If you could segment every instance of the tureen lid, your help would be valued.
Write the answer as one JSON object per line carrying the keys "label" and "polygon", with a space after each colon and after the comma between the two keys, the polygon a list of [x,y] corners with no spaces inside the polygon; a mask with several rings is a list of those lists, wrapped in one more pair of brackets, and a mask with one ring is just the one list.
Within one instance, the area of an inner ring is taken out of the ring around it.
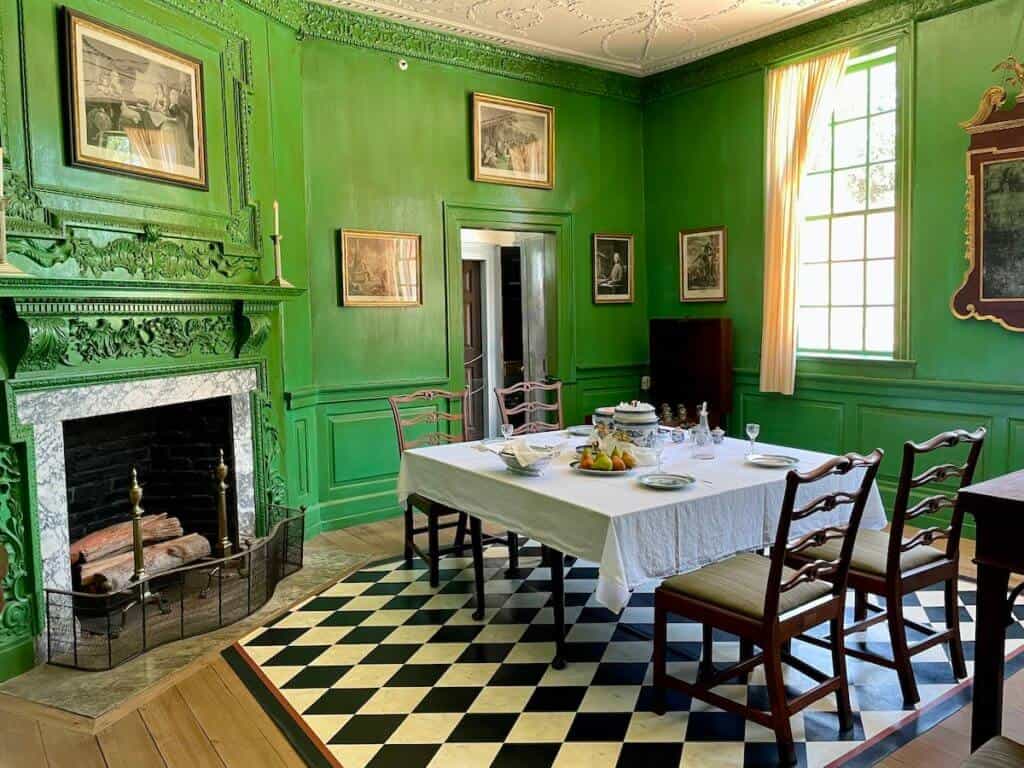
{"label": "tureen lid", "polygon": [[617,408],[610,406],[606,406],[604,407],[599,407],[595,409],[595,413],[599,415],[606,416],[612,416]]}
{"label": "tureen lid", "polygon": [[614,409],[616,413],[639,414],[654,413],[655,409],[653,405],[635,400],[628,402],[620,402],[618,406]]}

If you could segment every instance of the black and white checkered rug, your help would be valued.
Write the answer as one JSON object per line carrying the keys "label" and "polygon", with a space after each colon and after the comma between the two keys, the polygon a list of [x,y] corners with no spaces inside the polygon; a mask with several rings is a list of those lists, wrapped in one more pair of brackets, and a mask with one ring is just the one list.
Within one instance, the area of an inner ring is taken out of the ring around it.
{"label": "black and white checkered rug", "polygon": [[[651,713],[651,644],[624,626],[652,635],[654,582],[633,594],[628,606],[618,616],[595,601],[596,565],[566,557],[565,589],[569,665],[559,672],[550,666],[554,651],[549,569],[540,567],[540,547],[532,544],[523,550],[518,578],[506,575],[507,549],[494,545],[485,551],[487,610],[483,621],[474,621],[473,574],[471,558],[442,558],[439,588],[430,588],[425,562],[396,560],[366,567],[244,638],[224,654],[267,709],[306,751],[310,764],[410,768],[558,767],[609,768],[616,766],[756,766],[777,764],[773,732],[678,693],[669,692],[669,712],[662,717]],[[855,728],[840,734],[833,696],[820,701],[791,720],[799,758],[803,766],[869,765],[966,704],[970,698],[970,686],[956,683],[943,645],[913,657],[922,704],[905,710],[895,672],[848,659]],[[694,679],[701,647],[701,625],[670,616],[669,673]],[[906,618],[943,627],[943,593],[936,589],[906,598]],[[975,584],[960,581],[961,623],[969,674],[973,669]],[[746,683],[717,688],[725,696],[767,709],[767,694],[760,667]],[[795,641],[793,653],[826,671],[831,668],[826,651]],[[723,633],[715,638],[716,661],[736,661],[738,638]],[[854,638],[888,654],[888,635],[884,623]],[[1008,632],[1007,654],[1024,646],[1024,609]],[[814,684],[795,670],[786,669],[791,695]]]}

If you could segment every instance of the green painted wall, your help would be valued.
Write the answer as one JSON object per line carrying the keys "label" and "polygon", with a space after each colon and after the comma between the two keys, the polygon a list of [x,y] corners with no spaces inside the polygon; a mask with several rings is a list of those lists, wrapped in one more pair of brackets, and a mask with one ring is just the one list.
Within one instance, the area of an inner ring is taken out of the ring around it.
{"label": "green painted wall", "polygon": [[[1024,368],[1020,364],[1023,338],[989,323],[955,320],[948,303],[964,272],[964,206],[966,133],[956,125],[973,114],[982,92],[996,81],[991,67],[1014,48],[1021,10],[1019,0],[997,0],[948,15],[909,22],[902,14],[862,14],[861,29],[884,30],[896,20],[912,45],[913,89],[906,97],[912,99],[910,258],[910,356],[917,365],[800,361],[793,399],[758,392],[763,266],[764,152],[764,63],[842,39],[850,32],[849,16],[793,34],[781,42],[770,41],[732,53],[738,72],[730,77],[726,66],[708,65],[690,77],[677,73],[650,85],[663,86],[673,78],[683,91],[651,99],[645,110],[645,190],[649,260],[649,309],[652,316],[730,316],[734,319],[737,383],[732,430],[739,434],[745,421],[760,421],[763,439],[835,451],[884,447],[888,455],[880,476],[888,491],[897,477],[901,443],[956,426],[991,428],[982,468],[987,476],[1024,465]],[[729,227],[729,300],[726,304],[682,305],[678,300],[677,230],[719,224]],[[899,3],[885,3],[879,9],[899,8]]]}
{"label": "green painted wall", "polygon": [[[452,360],[448,341],[461,339],[461,299],[449,279],[459,267],[453,259],[446,269],[444,205],[482,206],[487,217],[559,212],[568,214],[564,237],[570,238],[570,256],[557,278],[576,317],[564,337],[571,350],[561,349],[552,371],[566,382],[569,412],[574,418],[597,397],[625,397],[638,390],[640,367],[646,362],[646,248],[644,243],[642,108],[637,103],[530,83],[453,66],[410,58],[408,71],[398,69],[398,56],[324,41],[312,41],[302,47],[310,292],[313,335],[313,388],[302,391],[294,402],[317,402],[294,410],[296,428],[320,445],[307,461],[314,469],[322,526],[332,527],[394,511],[393,479],[398,463],[386,395],[423,386],[461,387],[461,349]],[[553,105],[556,111],[556,185],[551,191],[478,183],[471,179],[470,97],[474,90]],[[423,307],[412,309],[343,308],[338,303],[338,230],[344,227],[421,233],[423,240]],[[621,232],[637,234],[638,294],[635,304],[594,306],[591,294],[591,237],[594,232]]]}

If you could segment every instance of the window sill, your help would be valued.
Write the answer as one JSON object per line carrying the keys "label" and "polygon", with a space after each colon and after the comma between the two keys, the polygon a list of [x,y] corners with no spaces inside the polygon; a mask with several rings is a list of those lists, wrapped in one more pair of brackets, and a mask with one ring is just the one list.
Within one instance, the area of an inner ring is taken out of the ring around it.
{"label": "window sill", "polygon": [[879,357],[822,353],[799,353],[797,361],[797,373],[840,374],[848,374],[855,373],[861,375],[895,378],[913,378],[916,368],[916,360]]}

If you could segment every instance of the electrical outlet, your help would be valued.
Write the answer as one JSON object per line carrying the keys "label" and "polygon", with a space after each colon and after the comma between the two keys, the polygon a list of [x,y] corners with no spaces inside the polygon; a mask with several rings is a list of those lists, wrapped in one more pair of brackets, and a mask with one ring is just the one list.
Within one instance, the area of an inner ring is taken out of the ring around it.
{"label": "electrical outlet", "polygon": [[651,385],[651,381],[650,376],[646,375],[641,377],[641,390],[649,390]]}

